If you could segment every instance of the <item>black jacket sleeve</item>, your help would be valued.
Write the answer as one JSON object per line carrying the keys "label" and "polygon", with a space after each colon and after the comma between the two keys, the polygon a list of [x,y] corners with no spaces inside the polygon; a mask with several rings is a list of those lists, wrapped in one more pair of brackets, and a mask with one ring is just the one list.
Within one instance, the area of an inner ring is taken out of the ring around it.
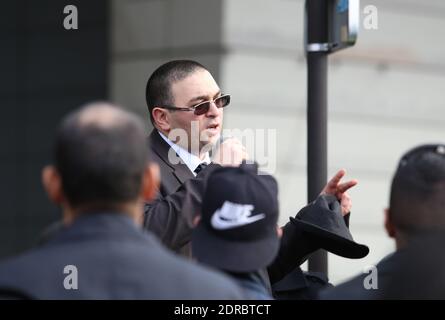
{"label": "black jacket sleeve", "polygon": [[154,233],[167,247],[177,251],[185,245],[190,242],[194,217],[199,214],[200,209],[207,178],[215,169],[220,168],[220,165],[211,163],[195,177],[188,180],[178,188],[178,190],[170,195],[164,197],[160,194],[157,199],[150,203],[145,204],[144,211],[144,228]]}
{"label": "black jacket sleeve", "polygon": [[[322,239],[315,234],[303,229],[293,222],[291,217],[290,220],[283,228],[283,234],[280,249],[278,255],[272,264],[268,268],[269,279],[272,284],[280,280],[306,260],[310,254],[319,249],[326,247]],[[296,216],[301,216],[302,213],[310,213],[313,217],[318,216],[320,220],[324,220],[323,215],[330,212],[341,216],[340,207],[339,203],[335,206],[326,206],[326,204],[337,200],[331,196],[324,195],[319,197],[314,201],[301,209]],[[350,213],[342,218],[348,228],[349,224]],[[326,200],[324,202],[320,200]]]}
{"label": "black jacket sleeve", "polygon": [[308,255],[319,248],[318,244],[312,242],[310,236],[304,231],[296,227],[290,220],[283,228],[283,234],[279,252],[273,263],[268,268],[268,272],[271,284],[272,284],[280,280],[290,272],[300,265],[306,260]]}

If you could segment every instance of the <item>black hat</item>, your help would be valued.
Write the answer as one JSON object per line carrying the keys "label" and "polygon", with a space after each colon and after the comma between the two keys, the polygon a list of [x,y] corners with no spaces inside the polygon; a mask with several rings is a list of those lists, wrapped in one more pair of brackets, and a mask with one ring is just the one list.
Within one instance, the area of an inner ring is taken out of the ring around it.
{"label": "black hat", "polygon": [[280,241],[277,232],[278,208],[278,187],[275,179],[269,175],[258,175],[258,169],[256,164],[243,164],[239,167],[226,167],[218,169],[211,173],[208,179],[202,205],[201,220],[192,235],[192,254],[198,261],[222,270],[233,272],[252,272],[268,266],[274,259],[278,253]]}
{"label": "black hat", "polygon": [[299,212],[295,218],[289,218],[295,226],[308,233],[320,247],[339,256],[356,259],[365,257],[369,252],[369,248],[365,245],[359,244],[354,241],[352,236],[341,213],[340,203],[334,196],[328,195],[321,195],[312,204],[305,207]]}

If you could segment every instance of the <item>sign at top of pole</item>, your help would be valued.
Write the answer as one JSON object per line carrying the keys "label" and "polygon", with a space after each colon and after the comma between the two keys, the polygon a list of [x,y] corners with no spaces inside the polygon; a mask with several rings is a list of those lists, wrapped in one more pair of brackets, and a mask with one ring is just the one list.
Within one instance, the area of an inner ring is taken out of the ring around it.
{"label": "sign at top of pole", "polygon": [[[329,53],[353,46],[356,42],[358,34],[360,13],[359,4],[359,0],[325,0],[327,3],[326,7],[327,11],[326,15],[321,15],[327,18],[328,38],[326,42],[318,43],[308,43],[307,27],[305,28],[305,44],[306,52],[319,52],[323,51]],[[307,26],[307,20],[311,18],[307,13],[307,2],[306,4],[306,12],[305,17],[306,21],[305,25]]]}

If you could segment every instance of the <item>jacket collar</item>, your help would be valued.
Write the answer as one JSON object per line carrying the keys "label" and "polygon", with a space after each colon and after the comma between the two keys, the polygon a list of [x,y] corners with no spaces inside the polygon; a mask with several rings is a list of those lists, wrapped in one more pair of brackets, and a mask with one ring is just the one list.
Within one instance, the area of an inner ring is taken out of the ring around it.
{"label": "jacket collar", "polygon": [[204,159],[201,159],[197,156],[191,153],[168,139],[161,131],[158,132],[162,139],[175,151],[177,156],[179,156],[181,160],[185,163],[191,172],[195,172],[196,168],[202,163],[205,162],[203,163],[209,164],[210,162],[209,153],[207,152]]}
{"label": "jacket collar", "polygon": [[55,244],[63,242],[68,242],[88,239],[107,238],[113,239],[134,238],[139,238],[144,235],[142,228],[137,225],[132,219],[123,213],[117,212],[86,212],[75,219],[71,225],[61,227],[59,231],[53,237],[48,240],[47,244]]}
{"label": "jacket collar", "polygon": [[162,161],[168,166],[172,169],[173,173],[180,182],[182,184],[187,180],[194,177],[193,174],[185,163],[181,162],[177,164],[172,164],[168,159],[168,155],[170,147],[166,141],[162,138],[157,130],[153,129],[148,139],[148,142],[150,146],[151,151],[157,154]]}

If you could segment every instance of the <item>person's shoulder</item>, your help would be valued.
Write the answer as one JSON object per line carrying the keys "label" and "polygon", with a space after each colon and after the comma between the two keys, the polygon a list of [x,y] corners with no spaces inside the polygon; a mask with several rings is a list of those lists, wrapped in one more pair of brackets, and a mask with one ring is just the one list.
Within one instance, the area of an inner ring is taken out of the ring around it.
{"label": "person's shoulder", "polygon": [[[64,283],[65,271],[64,267],[70,263],[79,270],[79,290],[76,290],[80,297],[87,298],[96,297],[105,298],[109,296],[110,292],[106,291],[106,281],[111,281],[116,284],[126,283],[126,287],[118,292],[114,292],[114,297],[131,297],[149,299],[239,299],[243,298],[235,284],[225,277],[174,254],[161,245],[157,239],[151,235],[145,234],[142,240],[121,243],[119,250],[114,246],[108,246],[98,255],[94,242],[92,245],[84,243],[82,251],[80,246],[76,246],[74,251],[71,243],[69,248],[64,244],[58,242],[44,245],[3,261],[0,265],[0,295],[4,289],[13,289],[32,297],[55,297],[64,298],[66,292],[61,292],[60,285]],[[100,273],[102,280],[91,284],[84,280]],[[108,263],[113,266],[113,270],[100,270],[104,263]],[[67,250],[72,254],[66,255]],[[8,291],[6,297],[11,296]]]}
{"label": "person's shoulder", "polygon": [[243,298],[236,284],[229,278],[224,275],[174,253],[163,246],[158,239],[148,232],[144,232],[145,241],[138,244],[137,255],[133,252],[130,258],[136,263],[143,274],[141,281],[151,285],[153,287],[158,287],[160,296],[167,299],[238,299]]}
{"label": "person's shoulder", "polygon": [[17,254],[13,256],[6,257],[0,261],[0,276],[3,276],[9,272],[15,273],[22,270],[27,268],[29,266],[31,267],[33,262],[44,261],[45,253],[47,250],[46,245],[43,245],[36,247],[23,252]]}
{"label": "person's shoulder", "polygon": [[173,271],[179,278],[175,285],[179,288],[183,287],[185,289],[189,292],[189,299],[207,299],[211,300],[228,299],[243,299],[244,297],[240,288],[233,280],[219,271],[211,269],[206,266],[201,265],[194,261],[187,260],[187,259],[169,252],[164,252],[168,259],[165,259],[165,263],[170,258],[170,266],[174,266],[171,271]]}
{"label": "person's shoulder", "polygon": [[357,275],[349,280],[338,285],[332,288],[326,289],[319,294],[319,298],[323,300],[379,300],[383,298],[383,291],[380,287],[385,285],[394,273],[394,266],[398,261],[401,253],[397,251],[387,255],[374,266],[369,266],[366,271]]}
{"label": "person's shoulder", "polygon": [[346,300],[353,299],[356,295],[356,291],[360,289],[361,280],[362,276],[359,275],[347,281],[336,286],[325,289],[320,291],[318,295],[320,300]]}
{"label": "person's shoulder", "polygon": [[205,280],[205,283],[201,283],[202,288],[206,288],[211,292],[214,290],[216,290],[213,297],[209,297],[209,299],[243,299],[244,297],[238,285],[230,278],[219,271],[207,269],[206,267],[197,265],[196,266],[200,276],[200,281]]}
{"label": "person's shoulder", "polygon": [[2,293],[6,289],[10,290],[14,289],[18,290],[21,288],[27,288],[31,284],[35,284],[43,278],[41,274],[48,271],[46,264],[48,261],[46,253],[46,248],[43,246],[29,250],[17,255],[3,259],[0,263],[0,290]]}

